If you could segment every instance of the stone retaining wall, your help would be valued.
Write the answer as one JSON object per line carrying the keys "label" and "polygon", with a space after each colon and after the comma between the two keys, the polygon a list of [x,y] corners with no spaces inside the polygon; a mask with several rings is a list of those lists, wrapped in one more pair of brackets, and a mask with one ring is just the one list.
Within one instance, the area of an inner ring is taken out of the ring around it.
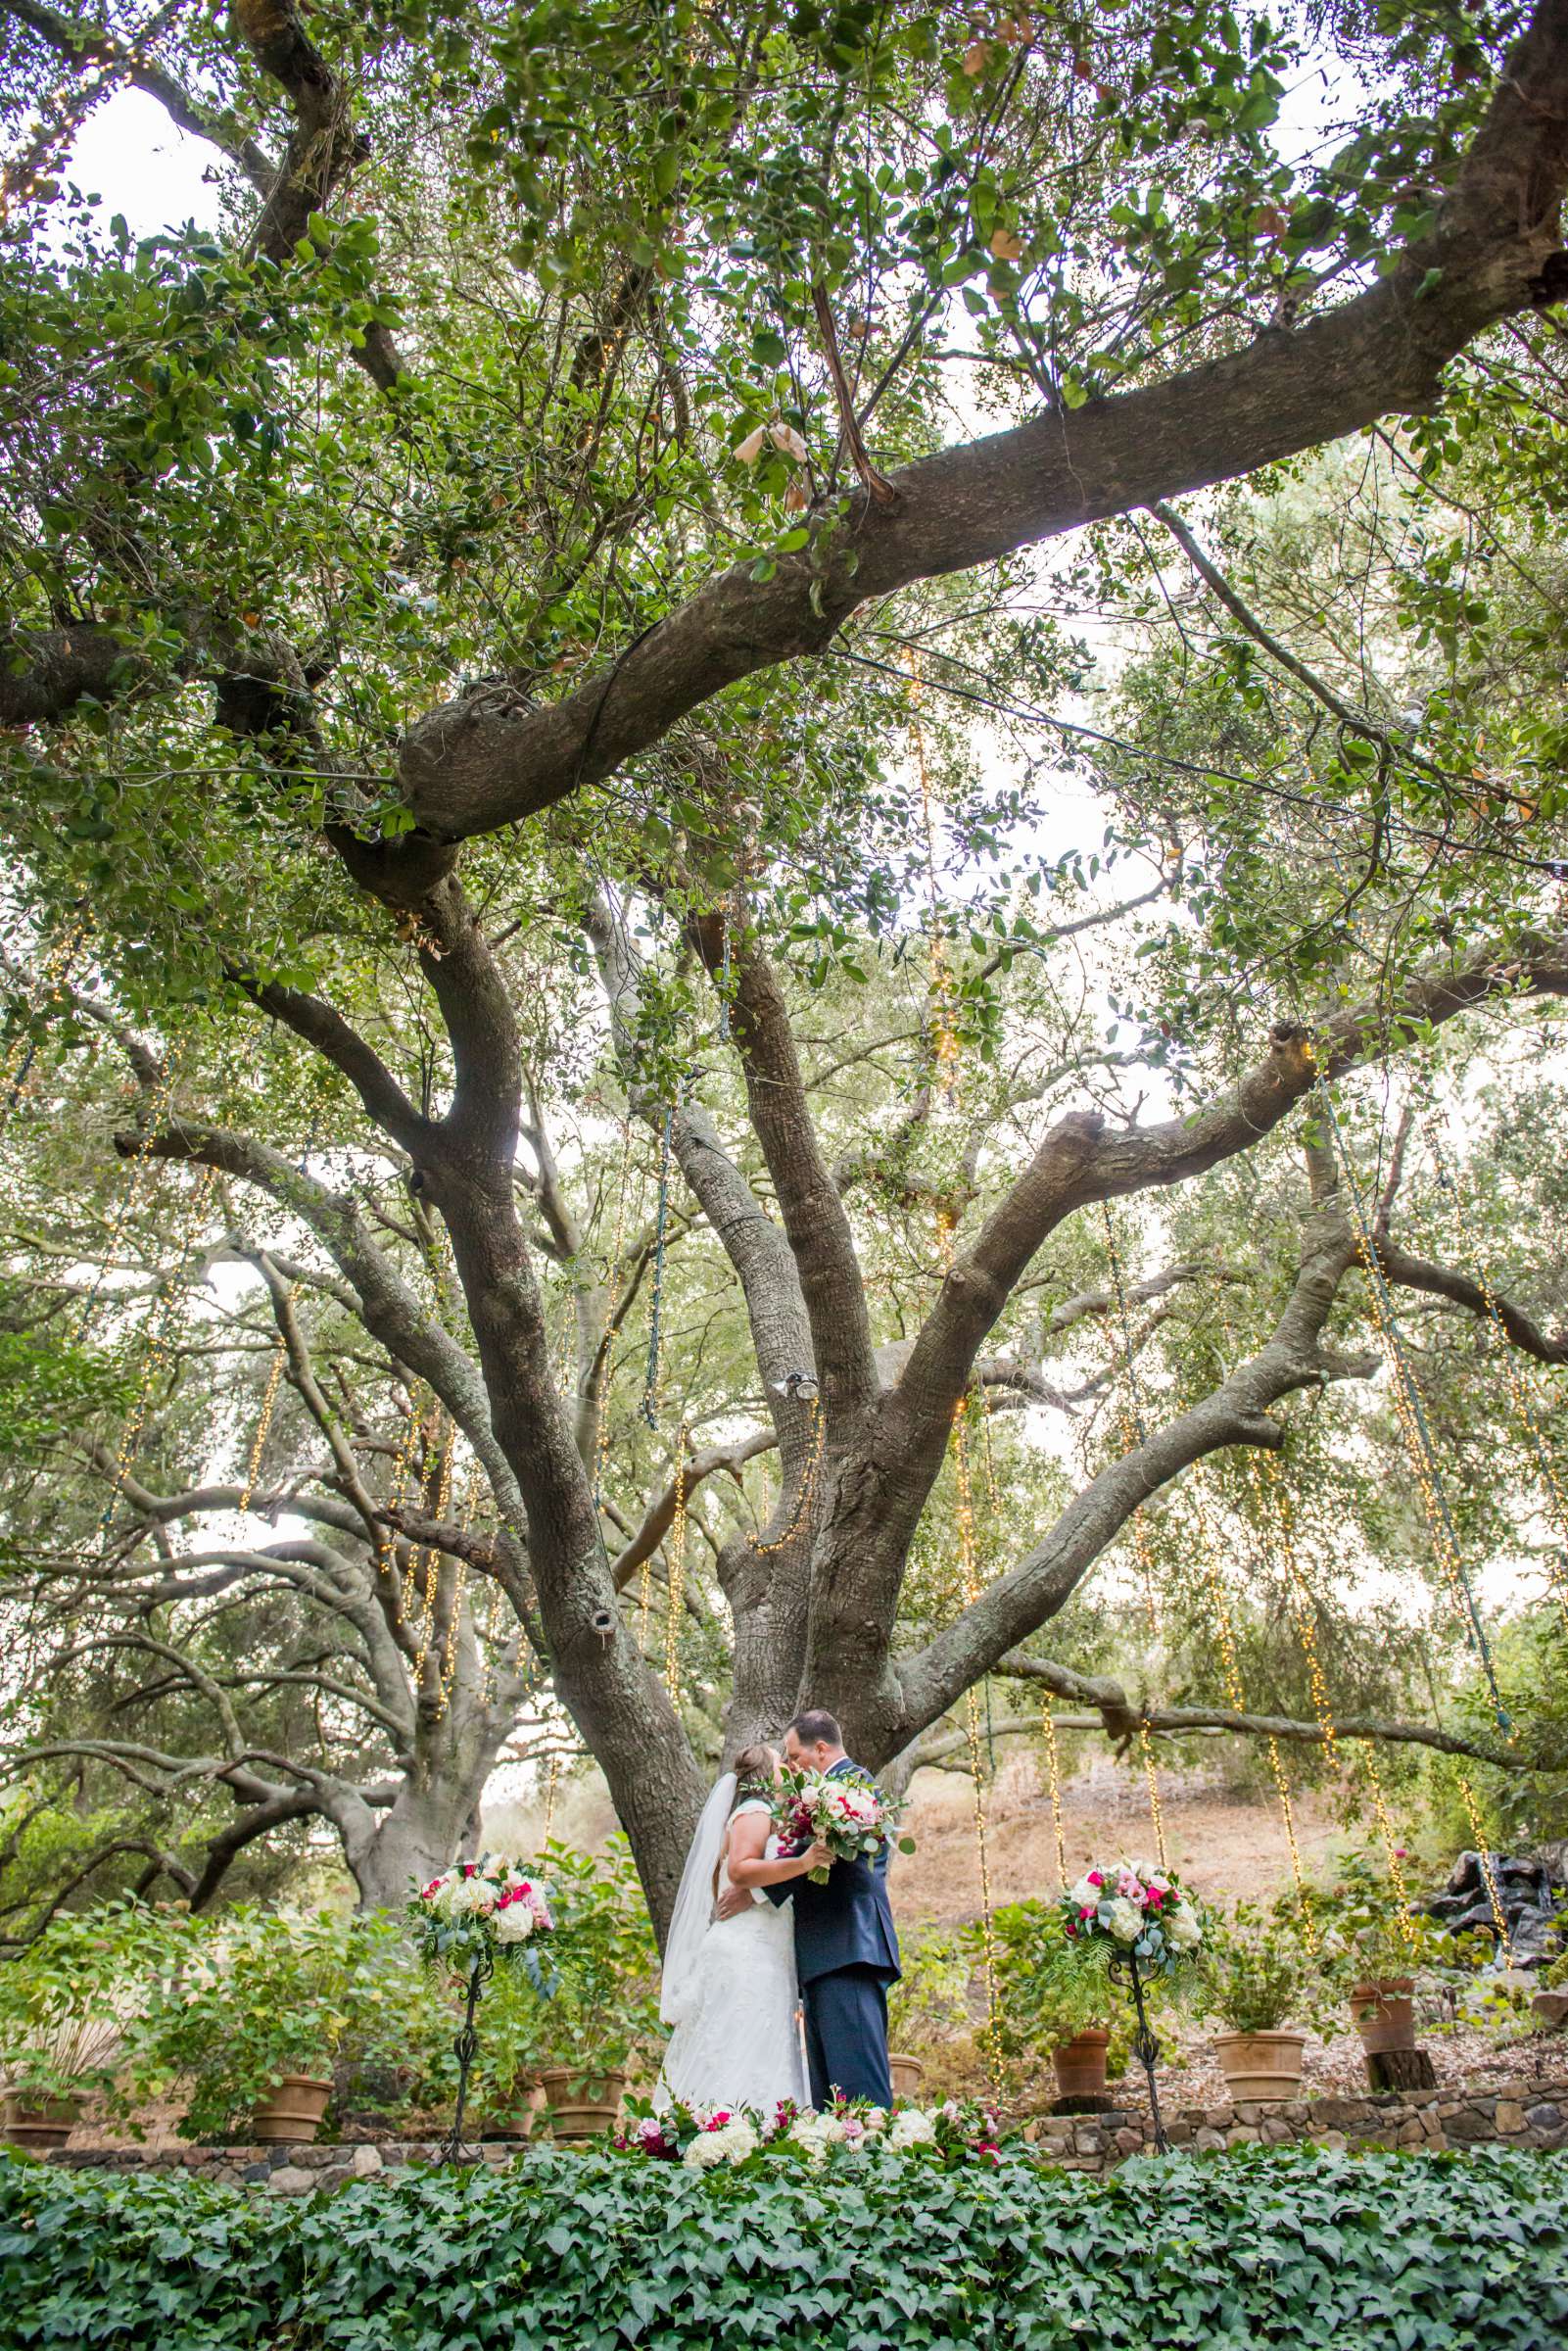
{"label": "stone retaining wall", "polygon": [[[1339,2148],[1464,2147],[1487,2142],[1556,2149],[1568,2145],[1568,2077],[1525,2081],[1471,2091],[1434,2090],[1181,2110],[1167,2121],[1172,2144],[1202,2150],[1302,2141]],[[305,2193],[438,2158],[440,2146],[432,2141],[329,2144],[59,2149],[45,2159],[73,2168],[178,2173],[285,2195]],[[1148,2119],[1134,2111],[1117,2110],[1091,2117],[1042,2117],[1026,2130],[1044,2159],[1093,2176],[1106,2174],[1128,2156],[1153,2151]],[[486,2141],[469,2149],[472,2159],[500,2167],[515,2161],[522,2150],[516,2141]]]}

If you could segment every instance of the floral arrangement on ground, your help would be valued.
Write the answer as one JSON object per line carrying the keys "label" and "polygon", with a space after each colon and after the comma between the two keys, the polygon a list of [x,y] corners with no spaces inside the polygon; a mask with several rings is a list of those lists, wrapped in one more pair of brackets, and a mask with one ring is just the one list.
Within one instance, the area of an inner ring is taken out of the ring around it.
{"label": "floral arrangement on ground", "polygon": [[837,2097],[822,2111],[784,2100],[766,2115],[744,2106],[687,2106],[677,2102],[656,2110],[646,2102],[633,2101],[631,2119],[612,2140],[616,2152],[652,2161],[683,2163],[694,2170],[785,2162],[819,2170],[835,2154],[852,2160],[870,2156],[920,2157],[949,2166],[971,2161],[995,2162],[1001,2150],[1001,2130],[995,2110],[975,2100],[948,2099],[929,2109],[901,2099],[884,2108],[869,2100]]}

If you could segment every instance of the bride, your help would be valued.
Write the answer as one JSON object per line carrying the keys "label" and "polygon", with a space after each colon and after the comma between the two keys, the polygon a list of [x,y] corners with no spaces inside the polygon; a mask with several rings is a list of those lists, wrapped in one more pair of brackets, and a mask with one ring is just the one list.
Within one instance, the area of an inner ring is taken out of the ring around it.
{"label": "bride", "polygon": [[[784,2098],[804,2104],[808,2096],[798,2025],[792,1904],[773,1905],[760,1890],[803,1875],[831,1858],[827,1848],[814,1847],[797,1857],[780,1858],[771,1833],[769,1790],[781,1773],[778,1751],[762,1744],[744,1749],[710,1793],[689,1853],[666,1945],[660,2016],[673,2027],[653,2104],[742,2104],[767,2114]],[[752,1904],[727,1922],[717,1917],[716,1900],[727,1885],[753,1891]]]}

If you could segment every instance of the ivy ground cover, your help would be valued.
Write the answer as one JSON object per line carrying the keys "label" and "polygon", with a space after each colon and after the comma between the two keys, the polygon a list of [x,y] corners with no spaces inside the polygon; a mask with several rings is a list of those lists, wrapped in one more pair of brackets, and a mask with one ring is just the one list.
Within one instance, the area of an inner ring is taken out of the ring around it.
{"label": "ivy ground cover", "polygon": [[0,2159],[0,2345],[197,2351],[226,2345],[300,2351],[552,2351],[644,2345],[667,2351],[808,2342],[822,2351],[1084,2345],[1158,2351],[1166,2346],[1355,2346],[1355,2351],[1545,2351],[1568,2340],[1568,2156],[1497,2149],[1464,2154],[1352,2155],[1288,2150],[1133,2161],[1104,2183],[1042,2169],[1018,2152],[982,2169],[882,2155],[836,2159],[824,2171],[776,2166],[708,2172],[542,2151],[508,2173],[407,2173],[298,2202],[275,2202],[183,2178],[93,2176]]}

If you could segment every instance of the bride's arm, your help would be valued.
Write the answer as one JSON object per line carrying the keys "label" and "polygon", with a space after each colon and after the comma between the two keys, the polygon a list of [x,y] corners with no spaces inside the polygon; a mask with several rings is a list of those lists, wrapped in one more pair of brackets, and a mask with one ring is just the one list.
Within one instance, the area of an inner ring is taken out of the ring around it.
{"label": "bride's arm", "polygon": [[768,1859],[763,1854],[772,1824],[767,1812],[741,1813],[731,1825],[727,1869],[733,1886],[749,1890],[786,1882],[805,1874],[810,1868],[828,1865],[832,1857],[825,1847],[813,1846],[800,1855]]}

